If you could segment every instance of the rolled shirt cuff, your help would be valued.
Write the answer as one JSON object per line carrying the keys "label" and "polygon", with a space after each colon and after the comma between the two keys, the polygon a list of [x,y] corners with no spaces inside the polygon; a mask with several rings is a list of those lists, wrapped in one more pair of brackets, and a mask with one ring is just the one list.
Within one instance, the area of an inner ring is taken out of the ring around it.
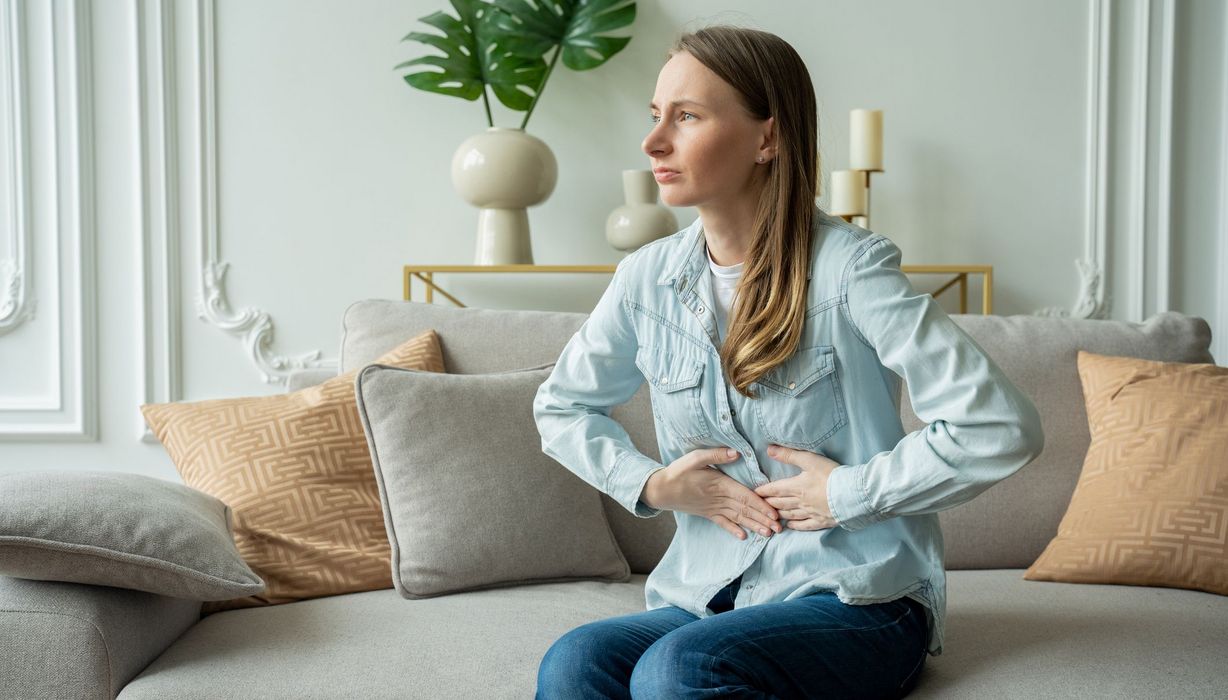
{"label": "rolled shirt cuff", "polygon": [[827,494],[829,510],[839,526],[849,531],[856,531],[862,529],[883,519],[870,508],[866,495],[866,491],[862,476],[864,469],[854,465],[840,465],[830,473],[827,484]]}
{"label": "rolled shirt cuff", "polygon": [[647,506],[640,498],[647,482],[651,475],[665,466],[645,456],[636,453],[628,452],[612,469],[607,480],[605,491],[628,511],[641,518],[650,518],[660,514],[662,510]]}

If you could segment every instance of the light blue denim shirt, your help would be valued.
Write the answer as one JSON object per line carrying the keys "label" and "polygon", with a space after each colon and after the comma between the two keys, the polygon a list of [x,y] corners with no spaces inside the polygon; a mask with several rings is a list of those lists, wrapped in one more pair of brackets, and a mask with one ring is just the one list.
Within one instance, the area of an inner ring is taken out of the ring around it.
{"label": "light blue denim shirt", "polygon": [[[625,256],[595,309],[565,346],[550,377],[538,388],[533,409],[545,453],[640,517],[659,515],[639,499],[649,475],[692,450],[725,446],[739,450],[739,459],[716,467],[749,488],[798,474],[799,468],[773,460],[765,452],[771,442],[820,454],[838,463],[828,482],[828,502],[838,527],[808,532],[789,529],[765,537],[750,529],[742,541],[705,517],[673,511],[678,530],[646,584],[646,610],[674,605],[702,618],[713,614],[706,605],[719,590],[742,575],[734,608],[795,599],[817,591],[834,591],[845,604],[870,604],[910,596],[927,607],[931,655],[941,655],[946,605],[944,549],[937,512],[962,504],[1031,462],[1043,450],[1042,422],[1033,404],[929,295],[916,292],[900,269],[900,250],[890,239],[828,215],[816,206],[804,332],[795,354],[753,385],[758,400],[737,394],[722,371],[702,220]],[[635,450],[625,429],[609,416],[612,408],[628,401],[645,380],[649,385],[662,464]],[[928,426],[905,435],[899,415],[901,376],[906,380],[914,412]]]}

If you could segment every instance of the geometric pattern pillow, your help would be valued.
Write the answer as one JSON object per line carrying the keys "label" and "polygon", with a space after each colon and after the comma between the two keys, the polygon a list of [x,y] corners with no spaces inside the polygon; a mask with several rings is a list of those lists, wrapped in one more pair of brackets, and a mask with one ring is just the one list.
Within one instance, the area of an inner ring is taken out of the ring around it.
{"label": "geometric pattern pillow", "polygon": [[1172,363],[1078,352],[1077,363],[1086,405],[1091,441],[1077,485],[1056,536],[1022,577],[1029,580],[1177,587],[1228,595],[1228,368],[1212,364]]}
{"label": "geometric pattern pillow", "polygon": [[[268,585],[262,594],[204,604],[203,614],[227,609],[285,603],[310,598],[394,587],[391,578],[391,553],[369,450],[354,398],[356,369],[299,391],[266,396],[141,405],[140,409],[153,433],[158,437],[186,485],[217,498],[231,508],[234,519],[234,540],[243,559]],[[402,368],[445,373],[438,335],[429,329],[374,361]]]}

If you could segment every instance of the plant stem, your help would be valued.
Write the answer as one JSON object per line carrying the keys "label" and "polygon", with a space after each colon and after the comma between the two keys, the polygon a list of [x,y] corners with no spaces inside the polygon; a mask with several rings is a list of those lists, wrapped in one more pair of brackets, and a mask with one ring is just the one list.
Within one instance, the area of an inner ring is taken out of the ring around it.
{"label": "plant stem", "polygon": [[535,106],[540,98],[546,84],[558,59],[562,49],[561,42],[556,48],[556,50],[552,57],[549,65],[536,94],[527,111],[520,127],[521,130],[524,130]]}
{"label": "plant stem", "polygon": [[489,127],[493,127],[493,121],[485,82],[483,82],[482,89],[482,96]]}

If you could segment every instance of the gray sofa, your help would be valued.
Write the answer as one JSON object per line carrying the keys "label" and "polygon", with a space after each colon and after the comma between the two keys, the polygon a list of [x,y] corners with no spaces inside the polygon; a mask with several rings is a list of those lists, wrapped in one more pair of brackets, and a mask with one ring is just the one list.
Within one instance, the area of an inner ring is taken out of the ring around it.
{"label": "gray sofa", "polygon": [[[552,642],[568,630],[587,621],[644,609],[643,583],[673,534],[673,517],[637,518],[603,495],[607,515],[633,573],[625,584],[589,581],[517,586],[407,601],[391,589],[216,613],[199,619],[200,603],[116,588],[0,578],[0,696],[78,698],[532,697],[539,660]],[[947,637],[942,655],[929,657],[913,698],[1047,697],[1228,697],[1228,598],[1194,590],[1025,581],[1021,576],[1055,533],[1079,474],[1089,438],[1075,361],[1076,349],[1170,361],[1209,362],[1210,329],[1204,320],[1169,312],[1139,323],[1016,316],[957,315],[953,317],[1034,401],[1044,418],[1046,441],[1043,456],[967,504],[940,514],[947,552],[948,598]],[[410,302],[371,300],[353,304],[342,319],[341,372],[360,367],[412,335],[431,327],[439,331],[449,372],[480,373],[538,365],[553,360],[584,319],[584,314],[461,309]],[[642,452],[657,459],[646,386],[630,402],[614,410]],[[329,374],[306,370],[293,376],[290,391],[321,381]],[[906,430],[920,428],[904,390],[900,407]]]}

